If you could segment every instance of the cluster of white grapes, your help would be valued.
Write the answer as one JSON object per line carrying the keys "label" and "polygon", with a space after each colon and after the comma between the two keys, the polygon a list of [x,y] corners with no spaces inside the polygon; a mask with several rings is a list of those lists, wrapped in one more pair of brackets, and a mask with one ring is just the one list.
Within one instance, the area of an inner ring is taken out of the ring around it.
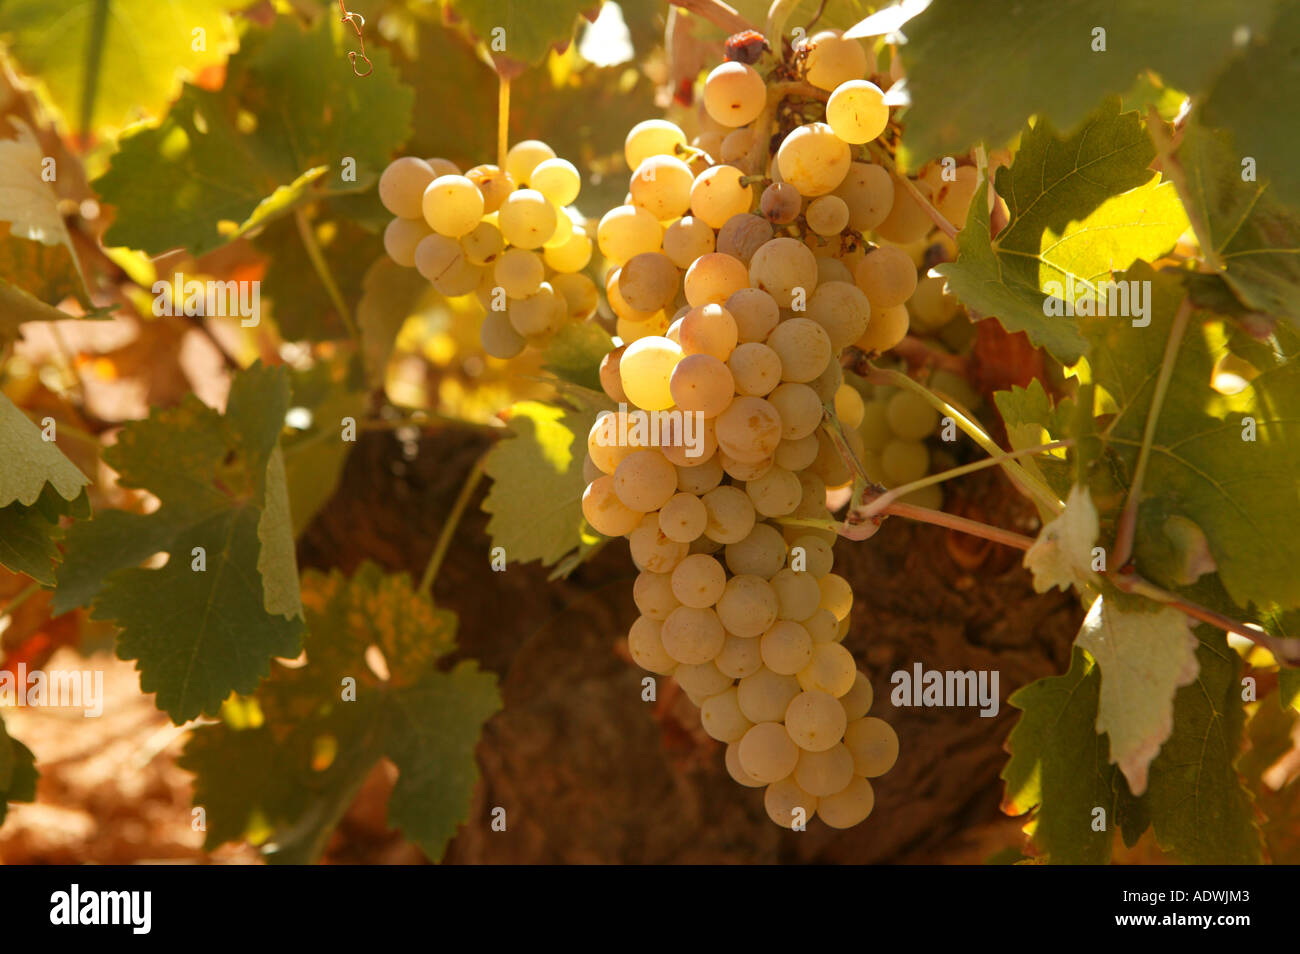
{"label": "cluster of white grapes", "polygon": [[[601,385],[620,410],[602,415],[589,435],[583,513],[600,534],[627,537],[638,569],[633,598],[641,614],[628,633],[629,651],[643,669],[673,677],[700,710],[704,731],[727,745],[726,769],[742,785],[765,788],[766,812],[780,826],[797,827],[816,816],[837,829],[865,820],[875,803],[869,779],[887,772],[898,755],[898,739],[886,721],[868,716],[872,688],[841,641],[848,631],[853,589],[833,568],[826,490],[853,480],[832,434],[838,433],[860,461],[868,452],[860,432],[867,406],[857,390],[844,382],[839,355],[852,345],[872,353],[886,351],[904,337],[918,272],[910,254],[895,245],[871,245],[863,235],[889,223],[897,193],[891,172],[854,156],[854,147],[882,135],[890,119],[879,88],[865,79],[867,55],[858,42],[823,32],[797,58],[808,82],[830,92],[826,122],[798,123],[782,136],[763,174],[746,175],[738,166],[766,133],[754,122],[770,109],[767,82],[747,64],[728,61],[708,75],[702,98],[711,122],[730,131],[712,144],[663,119],[641,122],[628,133],[624,154],[633,173],[626,202],[600,219],[596,242],[611,266],[605,288],[622,342],[601,363]],[[637,426],[657,413],[679,441],[655,441]],[[840,424],[823,423],[828,407]]]}
{"label": "cluster of white grapes", "polygon": [[504,170],[486,163],[463,172],[446,158],[399,157],[384,170],[378,186],[380,200],[395,217],[384,232],[385,252],[400,265],[416,268],[441,294],[452,297],[474,293],[486,311],[480,334],[485,352],[498,358],[514,358],[528,345],[541,346],[567,322],[587,320],[598,308],[598,290],[582,271],[592,258],[593,244],[585,230],[585,220],[572,206],[582,185],[578,170],[539,140],[517,142],[507,153]]}

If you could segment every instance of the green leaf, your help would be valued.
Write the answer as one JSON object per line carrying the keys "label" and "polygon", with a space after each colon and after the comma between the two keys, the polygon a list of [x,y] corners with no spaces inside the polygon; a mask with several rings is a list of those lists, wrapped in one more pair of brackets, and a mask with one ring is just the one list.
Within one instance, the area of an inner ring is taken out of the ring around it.
{"label": "green leaf", "polygon": [[339,361],[331,363],[321,362],[307,370],[291,372],[292,408],[310,411],[311,419],[309,426],[294,431],[283,439],[285,467],[293,522],[293,537],[299,537],[318,512],[333,495],[353,443],[344,439],[344,418],[350,418],[359,423],[365,415],[367,395],[351,370],[351,365]]}
{"label": "green leaf", "polygon": [[1110,604],[1104,597],[1097,597],[1076,638],[1076,646],[1089,651],[1101,671],[1101,689],[1096,725],[1097,733],[1106,733],[1110,741],[1110,756],[1124,774],[1133,793],[1139,795],[1146,791],[1149,763],[1172,733],[1175,690],[1192,682],[1197,676],[1196,640],[1183,613],[1164,606],[1149,612],[1131,612]]}
{"label": "green leaf", "polygon": [[0,563],[13,571],[26,574],[44,585],[53,585],[58,552],[54,542],[59,534],[59,521],[62,516],[86,516],[90,510],[84,488],[90,481],[62,453],[54,442],[44,440],[42,432],[7,396],[0,392],[0,458],[7,462],[0,472]]}
{"label": "green leaf", "polygon": [[373,261],[362,280],[363,292],[357,308],[357,321],[361,338],[361,348],[367,385],[372,389],[381,390],[386,382],[388,364],[401,328],[408,318],[419,311],[423,303],[435,295],[428,281],[415,270],[399,266],[385,255]]}
{"label": "green leaf", "polygon": [[1264,182],[1242,182],[1241,155],[1226,133],[1211,131],[1194,122],[1189,123],[1176,158],[1183,172],[1190,213],[1205,253],[1220,269],[1219,274],[1248,309],[1285,317],[1300,326],[1300,210],[1280,202],[1276,190]]}
{"label": "green leaf", "polygon": [[[1068,131],[1081,122],[1101,97],[1126,92],[1143,69],[1151,68],[1170,85],[1193,94],[1203,91],[1237,52],[1233,36],[1240,27],[1259,33],[1273,17],[1275,0],[1245,0],[1229,4],[1214,0],[1128,0],[1123,4],[1094,0],[1009,7],[1001,0],[937,0],[903,28],[908,40],[901,48],[912,104],[907,112],[904,160],[909,169],[939,155],[959,155],[981,140],[994,148],[1010,140],[1028,116],[1037,115]],[[1105,29],[1106,51],[1094,51],[1094,28]]]}
{"label": "green leaf", "polygon": [[6,817],[9,802],[34,802],[39,774],[35,768],[35,760],[31,751],[7,733],[2,716],[0,719],[0,825]]}
{"label": "green leaf", "polygon": [[1279,697],[1282,703],[1300,712],[1300,670],[1294,669],[1283,669],[1279,674]]}
{"label": "green leaf", "polygon": [[[435,608],[427,595],[415,592],[407,575],[387,575],[367,561],[349,581],[337,569],[327,576],[310,570],[302,580],[309,633],[305,640],[308,663],[304,668],[281,668],[249,699],[225,706],[223,723],[196,730],[180,763],[196,775],[196,802],[209,810],[208,848],[242,837],[264,845],[269,861],[302,864],[316,860],[376,761],[386,755],[400,771],[389,805],[389,820],[436,861],[468,812],[471,794],[479,776],[474,754],[484,721],[501,708],[495,676],[478,671],[473,662],[463,662],[447,673],[436,666],[455,647],[455,614]],[[390,676],[382,680],[368,664],[367,649],[377,647]],[[240,764],[241,773],[229,773],[230,764]],[[355,699],[344,693],[351,684]]]}
{"label": "green leaf", "polygon": [[1276,21],[1262,34],[1253,35],[1242,54],[1227,67],[1205,99],[1202,109],[1205,122],[1210,126],[1231,129],[1240,151],[1235,163],[1239,179],[1243,155],[1256,159],[1259,177],[1272,182],[1278,198],[1293,208],[1300,208],[1300,173],[1296,171],[1294,158],[1300,149],[1300,134],[1292,117],[1295,102],[1300,93],[1300,60],[1296,57],[1300,43],[1300,7],[1293,3],[1279,3]]}
{"label": "green leaf", "polygon": [[602,359],[613,347],[612,339],[599,325],[592,322],[566,324],[547,344],[543,354],[543,368],[564,380],[597,392],[601,391],[599,370]]}
{"label": "green leaf", "polygon": [[600,7],[600,0],[449,0],[449,7],[466,21],[469,27],[480,41],[488,44],[493,53],[529,65],[540,64],[552,47],[563,47],[572,40],[578,16],[585,11]]}
{"label": "green leaf", "polygon": [[580,558],[597,546],[602,538],[586,525],[580,503],[586,484],[582,474],[587,436],[596,419],[595,410],[577,410],[528,401],[515,404],[510,411],[509,436],[500,440],[487,455],[484,472],[494,481],[482,507],[490,516],[487,530],[494,546],[503,546],[507,561],[521,563],[538,560],[545,566],[555,565],[575,550]]}
{"label": "green leaf", "polygon": [[75,131],[85,138],[110,132],[138,120],[160,114],[174,98],[182,74],[195,75],[205,67],[221,63],[238,40],[229,12],[247,7],[252,0],[170,0],[165,5],[148,0],[6,0],[0,37],[18,68],[29,76],[64,132]]}
{"label": "green leaf", "polygon": [[[1103,864],[1110,859],[1116,803],[1115,787],[1123,784],[1109,758],[1107,740],[1095,730],[1101,687],[1100,671],[1079,648],[1073,651],[1070,669],[1065,675],[1039,679],[1011,695],[1009,702],[1023,712],[1006,744],[1011,756],[1001,774],[1006,786],[1002,811],[1017,816],[1033,811],[1032,840],[1056,864]],[[1095,808],[1105,809],[1106,831],[1093,831]]]}
{"label": "green leaf", "polygon": [[[1300,471],[1300,365],[1293,360],[1265,369],[1237,395],[1222,395],[1209,388],[1213,366],[1226,351],[1231,331],[1220,317],[1194,310],[1177,355],[1155,432],[1144,486],[1147,491],[1139,509],[1134,553],[1139,571],[1161,585],[1177,590],[1182,570],[1177,552],[1164,542],[1166,521],[1176,513],[1195,524],[1205,535],[1224,588],[1235,604],[1264,612],[1300,606],[1300,541],[1291,529],[1300,524],[1300,489],[1293,476]],[[1121,278],[1151,283],[1151,319],[1148,327],[1135,327],[1128,321],[1100,317],[1079,320],[1089,344],[1091,376],[1112,402],[1116,412],[1100,429],[1110,468],[1131,482],[1167,341],[1184,289],[1177,276],[1155,273],[1140,263]],[[1248,417],[1254,420],[1255,440],[1242,439],[1252,435]]]}
{"label": "green leaf", "polygon": [[1087,349],[1075,319],[1051,308],[1086,294],[1093,303],[1108,297],[1101,284],[1139,258],[1155,259],[1172,247],[1188,224],[1174,187],[1147,169],[1155,152],[1136,113],[1120,114],[1118,99],[1111,99],[1074,135],[1062,138],[1042,119],[1024,133],[1013,167],[998,169],[997,191],[1007,202],[1011,220],[995,238],[991,238],[984,186],[973,201],[971,216],[958,238],[958,261],[938,267],[959,300],[986,315],[995,316],[1011,332],[1024,331],[1036,345],[1044,347],[1065,364],[1073,364]]}
{"label": "green leaf", "polygon": [[434,674],[419,685],[395,694],[387,750],[400,772],[389,802],[389,822],[422,848],[431,859],[439,859],[458,826],[469,818],[469,806],[479,774],[474,754],[483,723],[501,707],[494,674],[480,672],[472,662],[463,662],[449,673]]}
{"label": "green leaf", "polygon": [[[516,142],[529,138],[540,138],[581,170],[624,169],[623,149],[628,123],[605,121],[611,115],[645,118],[661,112],[655,104],[656,84],[641,71],[626,71],[626,64],[605,68],[587,65],[562,78],[546,79],[543,72],[530,73],[528,82],[514,82],[511,91],[511,139]],[[415,56],[399,58],[402,78],[416,91],[412,133],[407,154],[447,157],[465,168],[495,160],[498,77],[456,30],[445,28],[436,22],[424,21],[417,26]],[[594,179],[585,175],[581,193],[574,205],[597,221],[605,211],[621,203],[626,191],[626,175],[617,172]],[[456,89],[457,109],[446,109],[447,89]],[[629,18],[640,12],[625,4],[624,12]],[[652,17],[660,18],[660,11],[646,6]]]}
{"label": "green leaf", "polygon": [[44,440],[40,429],[4,394],[0,392],[0,459],[6,463],[0,471],[0,507],[16,502],[28,507],[35,504],[48,484],[66,501],[74,501],[90,481],[58,448],[54,442]]}
{"label": "green leaf", "polygon": [[1194,683],[1178,691],[1174,707],[1174,730],[1151,765],[1147,799],[1158,844],[1188,864],[1238,864],[1260,862],[1260,834],[1253,817],[1251,802],[1234,768],[1241,741],[1244,711],[1240,695],[1239,658],[1228,646],[1222,633],[1200,632],[1201,645],[1197,652],[1200,671]]}
{"label": "green leaf", "polygon": [[[348,337],[347,328],[319,278],[307,253],[295,222],[287,217],[273,222],[254,241],[255,248],[267,258],[267,267],[262,283],[262,294],[271,304],[271,314],[284,339],[320,341]],[[363,278],[373,263],[385,257],[381,237],[347,220],[321,216],[311,224],[327,266],[346,302],[356,302],[362,294]],[[412,268],[407,273],[418,275]]]}
{"label": "green leaf", "polygon": [[[1074,404],[1067,399],[1054,406],[1040,381],[1035,377],[1026,389],[1014,385],[1010,390],[995,392],[993,396],[998,411],[1004,423],[1011,446],[1017,450],[1039,446],[1070,435]],[[1020,459],[1024,466],[1037,475],[1042,476],[1059,497],[1066,498],[1073,483],[1073,469],[1067,461],[1063,450]]]}
{"label": "green leaf", "polygon": [[[105,244],[130,246],[155,254],[181,246],[197,254],[208,251],[318,195],[359,191],[371,187],[397,145],[409,135],[412,94],[395,77],[385,50],[373,50],[374,74],[360,83],[347,67],[345,39],[334,17],[322,15],[313,29],[305,31],[287,18],[278,18],[269,30],[250,30],[239,53],[230,59],[225,85],[216,93],[188,85],[163,121],[126,132],[107,172],[93,183],[105,202],[117,207],[115,220],[105,236]],[[346,159],[355,160],[355,180],[345,180]]]}
{"label": "green leaf", "polygon": [[26,574],[44,586],[53,587],[56,581],[55,568],[60,556],[56,541],[63,535],[58,521],[64,516],[89,517],[89,500],[85,492],[71,502],[61,498],[51,485],[47,485],[38,501],[28,508],[16,502],[0,509],[0,563],[15,572]]}
{"label": "green leaf", "polygon": [[[180,406],[127,425],[103,459],[119,472],[121,485],[151,490],[162,502],[157,511],[144,515],[112,511],[71,529],[54,603],[56,613],[93,601],[92,618],[112,620],[121,628],[117,655],[137,661],[143,691],[158,693],[158,705],[179,724],[202,713],[215,714],[230,692],[251,692],[267,672],[271,657],[297,655],[301,625],[283,463],[278,460],[278,441],[289,399],[285,369],[256,366],[235,376],[224,416],[189,395]],[[166,565],[156,570],[137,565],[159,551],[169,555]],[[203,548],[205,568],[195,569],[195,548]]]}

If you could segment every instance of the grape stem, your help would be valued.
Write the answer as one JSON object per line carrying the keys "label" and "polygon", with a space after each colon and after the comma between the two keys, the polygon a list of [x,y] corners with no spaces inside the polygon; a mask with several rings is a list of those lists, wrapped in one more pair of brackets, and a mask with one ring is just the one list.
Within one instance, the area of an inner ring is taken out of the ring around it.
{"label": "grape stem", "polygon": [[888,490],[854,511],[855,517],[870,518],[882,513],[900,498],[923,488],[994,466],[1000,466],[1005,460],[1044,453],[1057,449],[1071,447],[1076,442],[1072,439],[1065,439],[1027,448],[1002,453],[995,457],[991,457],[949,469]]}
{"label": "grape stem", "polygon": [[936,227],[955,240],[959,231],[929,200],[906,174],[898,172],[893,159],[884,150],[876,147],[874,143],[869,146],[869,151],[879,164],[887,168],[895,178],[921,207]]}
{"label": "grape stem", "polygon": [[1002,459],[1003,451],[981,427],[965,412],[957,406],[946,401],[906,375],[896,371],[879,368],[868,363],[868,380],[907,389],[921,397],[943,414],[952,418],[959,428],[969,436],[1002,465],[1012,483],[1026,495],[1032,498],[1051,515],[1058,515],[1063,509],[1063,504],[1051,489],[1017,462],[1011,459]]}
{"label": "grape stem", "polygon": [[0,613],[0,620],[11,616],[32,596],[42,588],[38,582],[34,581],[29,584],[15,596],[13,597]]}
{"label": "grape stem", "polygon": [[504,172],[506,167],[506,159],[509,143],[510,78],[504,74],[499,74],[497,144],[498,170]]}
{"label": "grape stem", "polygon": [[799,4],[800,0],[774,0],[770,5],[764,33],[773,52],[780,56],[782,48],[782,38],[786,22]]}
{"label": "grape stem", "polygon": [[748,30],[756,31],[756,27],[752,24],[735,9],[721,0],[671,0],[674,5],[697,15],[719,27],[730,35]]}
{"label": "grape stem", "polygon": [[359,342],[360,336],[351,312],[347,305],[339,288],[334,279],[302,206],[297,206],[294,211],[294,217],[300,237],[309,258],[331,301],[344,323],[350,336],[355,342]]}
{"label": "grape stem", "polygon": [[432,554],[421,579],[418,592],[432,599],[432,589],[441,566],[449,549],[457,527],[483,475],[487,455],[480,456],[467,476],[444,524]]}
{"label": "grape stem", "polygon": [[1147,468],[1158,422],[1179,349],[1187,328],[1191,311],[1190,298],[1184,298],[1177,311],[1170,330],[1147,418],[1132,482],[1117,527],[1114,557],[1114,564],[1122,569],[1131,558],[1135,535],[1137,515],[1145,472]]}

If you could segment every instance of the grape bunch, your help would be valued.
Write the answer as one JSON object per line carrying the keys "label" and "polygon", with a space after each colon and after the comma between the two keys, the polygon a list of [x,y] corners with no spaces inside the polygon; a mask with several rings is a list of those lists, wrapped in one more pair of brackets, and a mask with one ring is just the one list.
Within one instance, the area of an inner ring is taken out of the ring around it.
{"label": "grape bunch", "polygon": [[486,163],[463,172],[446,158],[399,157],[386,168],[379,181],[379,198],[395,217],[383,233],[386,253],[401,266],[416,268],[441,294],[451,297],[475,294],[485,310],[481,333],[484,351],[497,358],[512,358],[528,345],[541,346],[566,323],[587,320],[598,308],[597,286],[582,271],[592,258],[593,244],[585,230],[585,220],[572,206],[582,184],[578,170],[541,141],[525,140],[510,148],[503,169]]}
{"label": "grape bunch", "polygon": [[[839,356],[852,345],[871,353],[887,350],[905,336],[917,267],[900,247],[869,243],[864,234],[888,223],[898,193],[891,173],[870,161],[860,147],[885,131],[890,117],[879,87],[864,79],[868,55],[857,42],[824,32],[793,61],[807,82],[832,93],[826,103],[801,101],[795,118],[757,70],[741,62],[723,63],[704,82],[703,104],[713,123],[731,130],[713,143],[703,133],[690,144],[680,126],[660,118],[636,124],[626,137],[625,158],[633,171],[626,202],[601,218],[595,240],[611,267],[604,284],[621,343],[607,354],[600,368],[601,385],[619,410],[601,414],[588,436],[583,516],[599,534],[627,537],[638,570],[633,596],[640,614],[627,635],[631,656],[644,670],[672,677],[699,708],[704,731],[726,745],[726,768],[741,785],[763,788],[768,817],[787,828],[817,816],[834,829],[852,827],[868,817],[875,799],[869,779],[887,772],[898,755],[898,739],[886,721],[868,716],[872,687],[844,645],[854,592],[834,571],[827,489],[851,483],[853,474],[834,441],[838,432],[860,462],[867,452],[860,430],[867,405],[844,377]],[[827,120],[801,121],[814,108]],[[646,421],[661,421],[658,441]]]}

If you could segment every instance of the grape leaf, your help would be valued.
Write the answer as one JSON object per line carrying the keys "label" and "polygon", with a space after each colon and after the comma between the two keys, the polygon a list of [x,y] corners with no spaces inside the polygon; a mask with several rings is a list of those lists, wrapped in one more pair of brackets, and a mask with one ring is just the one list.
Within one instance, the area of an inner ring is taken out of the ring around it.
{"label": "grape leaf", "polygon": [[[277,19],[269,30],[250,30],[239,53],[231,58],[224,87],[216,93],[188,84],[164,120],[125,133],[107,171],[93,183],[104,201],[116,207],[116,218],[105,236],[105,244],[131,246],[154,254],[181,246],[197,254],[219,246],[257,224],[264,224],[313,196],[360,191],[371,187],[396,146],[409,135],[412,93],[395,78],[386,51],[373,51],[374,74],[360,83],[347,68],[344,38],[329,16],[321,16],[313,29],[304,30],[286,18]],[[343,180],[350,159],[355,161],[355,180]]]}
{"label": "grape leaf", "polygon": [[[119,472],[121,485],[147,489],[160,498],[161,506],[150,515],[111,511],[70,530],[54,602],[55,613],[93,602],[92,618],[114,620],[120,628],[118,656],[136,660],[144,692],[158,692],[158,705],[179,724],[203,713],[214,714],[230,692],[250,692],[267,673],[271,657],[296,655],[301,627],[285,477],[278,442],[289,398],[286,370],[257,365],[235,376],[224,416],[190,396],[176,408],[154,412],[149,419],[128,424],[103,459]],[[167,552],[169,561],[157,570],[137,566],[157,552]],[[195,569],[196,547],[204,549],[205,569]]]}
{"label": "grape leaf", "polygon": [[43,101],[64,131],[76,131],[84,138],[114,131],[140,119],[159,115],[174,97],[182,73],[194,75],[206,67],[219,64],[238,41],[229,13],[249,5],[252,0],[172,0],[164,5],[148,0],[7,0],[0,38],[17,67],[31,78]]}
{"label": "grape leaf", "polygon": [[1118,765],[1134,794],[1141,795],[1147,788],[1149,763],[1172,733],[1175,690],[1192,682],[1197,676],[1196,640],[1184,614],[1164,606],[1152,612],[1130,612],[1113,605],[1104,597],[1096,598],[1076,638],[1076,646],[1088,651],[1097,662],[1101,673],[1101,689],[1096,724],[1097,733],[1106,733],[1110,741],[1110,758]]}
{"label": "grape leaf", "polygon": [[382,389],[386,380],[388,364],[403,324],[420,309],[421,303],[436,294],[426,279],[413,269],[400,266],[385,255],[373,261],[362,280],[363,292],[356,310],[366,382],[373,389]]}
{"label": "grape leaf", "polygon": [[1279,694],[1283,704],[1288,705],[1300,713],[1300,670],[1292,669],[1284,669],[1279,674]]}
{"label": "grape leaf", "polygon": [[1064,509],[1059,516],[1044,525],[1034,543],[1025,554],[1022,564],[1032,572],[1034,590],[1042,594],[1056,587],[1069,591],[1072,587],[1082,591],[1095,582],[1092,553],[1099,531],[1098,515],[1087,488],[1076,484],[1071,490]]}
{"label": "grape leaf", "polygon": [[[320,280],[306,251],[295,222],[282,217],[268,226],[253,242],[256,249],[267,258],[267,267],[262,282],[262,295],[271,302],[271,314],[284,339],[321,341],[348,337],[347,328]],[[361,295],[363,277],[370,265],[384,255],[381,237],[347,220],[321,216],[312,223],[324,259],[345,302],[355,302]]]}
{"label": "grape leaf", "polygon": [[[310,570],[303,576],[303,597],[308,627],[305,668],[279,668],[251,699],[225,707],[223,723],[196,730],[180,763],[196,775],[196,802],[209,809],[208,848],[242,836],[263,844],[271,862],[300,863],[314,861],[376,761],[387,755],[400,771],[389,805],[389,820],[436,861],[467,812],[478,773],[474,752],[484,721],[501,707],[495,677],[466,662],[447,672],[436,667],[455,646],[455,614],[435,607],[427,595],[413,591],[407,575],[387,576],[375,565],[366,561],[349,580],[336,570],[327,575]],[[378,647],[389,675],[381,679],[367,663],[367,649]],[[346,696],[347,679],[355,680],[355,699]],[[227,768],[232,763],[246,768],[234,777]]]}
{"label": "grape leaf", "polygon": [[28,748],[8,734],[2,717],[0,717],[0,825],[5,820],[9,802],[34,802],[39,774],[36,770],[34,756]]}
{"label": "grape leaf", "polygon": [[58,554],[54,541],[59,533],[59,519],[65,515],[84,517],[89,515],[89,502],[84,489],[90,481],[62,453],[54,442],[44,440],[42,431],[0,391],[0,458],[7,462],[0,474],[0,563],[16,572],[24,573],[43,584],[52,585]]}
{"label": "grape leaf", "polygon": [[[1204,532],[1226,594],[1238,605],[1266,612],[1300,606],[1300,541],[1290,529],[1300,524],[1300,489],[1293,476],[1300,471],[1300,364],[1292,360],[1263,370],[1237,395],[1221,395],[1208,387],[1215,362],[1226,352],[1230,329],[1219,316],[1195,310],[1177,354],[1155,432],[1139,510],[1134,554],[1140,573],[1169,588],[1178,589],[1182,568],[1173,549],[1162,544],[1166,520],[1177,513]],[[1120,277],[1151,284],[1150,326],[1136,328],[1129,321],[1103,318],[1080,319],[1080,327],[1090,343],[1090,374],[1117,409],[1100,431],[1111,467],[1131,481],[1170,330],[1184,290],[1178,276],[1156,273],[1141,262]]]}
{"label": "grape leaf", "polygon": [[[415,55],[410,58],[397,54],[403,80],[414,89],[413,130],[407,152],[417,155],[447,157],[467,168],[482,162],[495,162],[498,79],[493,70],[480,59],[457,31],[424,21],[417,26]],[[604,68],[588,65],[570,75],[565,82],[514,83],[511,90],[511,141],[540,138],[582,170],[623,168],[624,123],[602,121],[612,114],[641,117],[656,114],[655,83],[638,70],[629,75],[622,66]],[[626,192],[626,175],[609,174],[599,177],[585,176],[576,206],[594,219],[621,202]],[[445,109],[447,89],[456,88],[458,109]],[[625,5],[625,15],[634,12]]]}
{"label": "grape leaf", "polygon": [[1295,168],[1294,158],[1300,146],[1296,123],[1289,118],[1300,95],[1300,4],[1279,3],[1277,18],[1263,35],[1252,36],[1242,55],[1233,61],[1220,76],[1204,101],[1202,112],[1206,125],[1230,129],[1240,150],[1235,163],[1239,181],[1241,157],[1249,156],[1257,160],[1259,176],[1272,182],[1278,198],[1294,209],[1300,208],[1300,177]]}
{"label": "grape leaf", "polygon": [[1060,302],[1089,292],[1089,299],[1101,298],[1097,285],[1141,258],[1154,259],[1171,248],[1188,224],[1174,187],[1147,169],[1155,153],[1136,113],[1120,114],[1118,99],[1111,98],[1073,136],[1061,137],[1042,119],[1025,132],[1013,166],[998,169],[997,190],[1009,205],[1010,221],[995,238],[990,238],[985,186],[976,194],[967,224],[958,237],[959,259],[938,268],[959,300],[988,316],[996,316],[1010,332],[1022,331],[1064,363],[1073,364],[1087,349],[1073,316],[1049,313],[1048,291]]}
{"label": "grape leaf", "polygon": [[1208,130],[1194,121],[1188,125],[1176,157],[1184,177],[1187,206],[1206,256],[1213,255],[1220,266],[1219,275],[1248,309],[1286,317],[1300,326],[1300,209],[1280,203],[1276,190],[1264,182],[1243,182],[1240,152],[1225,133]]}
{"label": "grape leaf", "polygon": [[1158,844],[1190,864],[1233,864],[1256,863],[1260,860],[1260,833],[1254,821],[1252,805],[1233,765],[1241,744],[1244,715],[1239,678],[1240,660],[1228,646],[1222,633],[1202,627],[1197,634],[1201,642],[1197,652],[1200,672],[1194,683],[1179,690],[1174,701],[1174,731],[1151,764],[1147,799]]}
{"label": "grape leaf", "polygon": [[311,413],[310,423],[283,438],[284,458],[294,537],[299,537],[315,516],[334,494],[352,443],[343,439],[344,420],[349,417],[359,424],[366,410],[367,395],[351,363],[322,361],[305,370],[291,372],[292,408],[304,408]]}
{"label": "grape leaf", "polygon": [[544,369],[569,382],[597,392],[601,390],[599,370],[602,359],[613,347],[612,339],[600,326],[592,322],[566,324],[548,343],[543,353]]}
{"label": "grape leaf", "polygon": [[587,435],[595,421],[597,411],[559,407],[529,401],[516,403],[510,410],[509,424],[510,436],[501,439],[486,457],[485,472],[494,481],[482,507],[490,516],[487,530],[494,546],[503,547],[507,561],[521,563],[538,560],[545,566],[555,565],[574,553],[579,561],[600,543],[601,538],[585,523],[580,502],[586,486],[583,474]]}
{"label": "grape leaf", "polygon": [[493,53],[526,65],[535,65],[543,60],[552,47],[565,47],[572,39],[578,15],[600,7],[600,0],[449,0],[449,7],[465,20],[476,37],[488,46]]}
{"label": "grape leaf", "polygon": [[[1131,0],[1119,5],[1106,0],[1084,0],[1010,8],[1001,0],[936,0],[903,29],[909,41],[900,48],[913,105],[907,110],[903,158],[908,169],[938,155],[958,155],[981,140],[996,148],[1009,140],[1029,115],[1043,116],[1062,129],[1074,129],[1103,96],[1125,93],[1141,70],[1151,67],[1169,84],[1194,95],[1205,89],[1239,50],[1233,37],[1240,27],[1259,33],[1274,17],[1274,0],[1242,0],[1228,5],[1217,0]],[[1106,51],[1093,52],[1096,28],[1105,30]],[[1290,106],[1270,118],[1276,123],[1289,114]]]}
{"label": "grape leaf", "polygon": [[[1025,389],[1014,385],[1010,390],[994,392],[994,401],[1005,426],[1008,439],[1013,449],[1018,450],[1037,446],[1061,439],[1071,433],[1072,402],[1064,400],[1054,407],[1040,381],[1035,377]],[[1059,497],[1064,498],[1069,494],[1073,481],[1072,468],[1060,451],[1020,459],[1026,468],[1043,478]]]}
{"label": "grape leaf", "polygon": [[75,297],[86,311],[92,308],[66,226],[60,213],[58,197],[46,175],[45,155],[33,132],[22,120],[15,117],[9,120],[16,132],[14,138],[0,140],[0,222],[7,225],[0,233],[0,279],[26,291],[43,302],[56,305],[67,297]]}
{"label": "grape leaf", "polygon": [[[1032,812],[1032,839],[1054,864],[1106,863],[1110,859],[1112,840],[1111,827],[1116,817],[1117,787],[1124,786],[1109,758],[1107,739],[1095,730],[1102,681],[1097,666],[1077,647],[1073,652],[1069,671],[1064,675],[1040,679],[1015,692],[1008,701],[1023,712],[1005,744],[1011,756],[1001,773],[1005,788],[1002,810],[1012,816]],[[1094,831],[1094,810],[1099,807],[1106,811],[1106,831]]]}
{"label": "grape leaf", "polygon": [[44,440],[40,429],[4,394],[0,392],[0,458],[6,462],[0,473],[0,507],[16,502],[28,507],[35,504],[48,483],[65,501],[75,501],[90,481],[63,454],[54,442]]}

